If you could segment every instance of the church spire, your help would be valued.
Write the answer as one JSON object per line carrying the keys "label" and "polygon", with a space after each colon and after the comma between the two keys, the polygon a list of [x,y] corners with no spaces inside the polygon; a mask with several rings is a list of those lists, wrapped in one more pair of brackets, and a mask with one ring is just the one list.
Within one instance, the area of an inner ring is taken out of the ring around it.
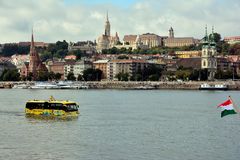
{"label": "church spire", "polygon": [[106,21],[109,22],[108,12],[107,10]]}
{"label": "church spire", "polygon": [[207,24],[205,27],[205,41],[208,41],[208,37],[207,28]]}
{"label": "church spire", "polygon": [[174,38],[174,31],[172,27],[170,27],[169,32],[169,38]]}
{"label": "church spire", "polygon": [[212,38],[211,36],[213,42],[214,40],[214,26],[212,26]]}
{"label": "church spire", "polygon": [[106,16],[105,30],[105,36],[110,36],[110,24],[108,14],[108,10]]}
{"label": "church spire", "polygon": [[34,48],[34,41],[33,28],[32,29],[31,42],[31,48],[30,46],[31,50]]}
{"label": "church spire", "polygon": [[214,26],[212,26],[212,30],[211,37],[210,36],[211,40],[210,38],[211,44],[212,47],[216,47],[215,37],[214,32]]}

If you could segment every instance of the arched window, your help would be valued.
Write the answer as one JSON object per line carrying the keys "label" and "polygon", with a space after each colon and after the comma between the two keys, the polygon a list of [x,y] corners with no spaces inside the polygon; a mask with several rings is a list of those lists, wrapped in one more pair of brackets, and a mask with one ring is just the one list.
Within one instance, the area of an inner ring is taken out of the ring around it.
{"label": "arched window", "polygon": [[203,61],[203,66],[206,66],[206,61]]}

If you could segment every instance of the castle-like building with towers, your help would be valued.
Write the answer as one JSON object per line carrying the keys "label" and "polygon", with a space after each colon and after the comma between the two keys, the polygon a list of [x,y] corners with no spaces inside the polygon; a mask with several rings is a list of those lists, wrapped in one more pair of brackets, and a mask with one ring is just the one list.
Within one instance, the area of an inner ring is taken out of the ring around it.
{"label": "castle-like building with towers", "polygon": [[97,38],[97,46],[96,48],[98,52],[100,52],[104,49],[109,49],[113,47],[119,43],[120,41],[117,31],[115,35],[116,36],[111,36],[111,27],[108,15],[108,13],[107,11],[105,26],[105,30],[104,34],[103,34]]}
{"label": "castle-like building with towers", "polygon": [[111,27],[108,15],[108,12],[106,16],[105,29],[104,34],[100,35],[97,39],[97,44],[96,48],[97,52],[101,53],[103,49],[109,49],[114,47],[118,48],[137,49],[139,48],[144,49],[158,47],[164,46],[169,47],[181,47],[185,46],[198,45],[199,41],[199,40],[195,39],[192,37],[175,37],[174,35],[174,31],[172,27],[170,27],[168,36],[160,36],[156,34],[151,33],[147,33],[140,35],[125,35],[123,39],[123,43],[120,42],[120,39],[118,33],[116,32],[115,36],[111,36]]}

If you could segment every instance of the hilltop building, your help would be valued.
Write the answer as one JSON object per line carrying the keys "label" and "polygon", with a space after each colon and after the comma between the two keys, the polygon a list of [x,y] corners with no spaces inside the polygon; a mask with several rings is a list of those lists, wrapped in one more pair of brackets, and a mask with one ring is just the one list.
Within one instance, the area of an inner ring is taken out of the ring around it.
{"label": "hilltop building", "polygon": [[70,52],[76,50],[80,50],[82,52],[90,55],[96,53],[96,42],[88,41],[79,41],[81,42],[74,43],[70,43],[68,47],[68,49]]}
{"label": "hilltop building", "polygon": [[146,33],[144,34],[136,36],[138,35],[125,35],[123,39],[124,43],[124,47],[126,48],[130,48],[126,46],[130,46],[133,49],[142,48],[146,48],[144,49],[149,48],[158,47],[163,45],[162,40],[163,39],[159,36],[155,34],[151,33]]}
{"label": "hilltop building", "polygon": [[174,31],[172,27],[170,27],[169,32],[169,37],[164,40],[164,45],[167,47],[180,47],[187,46],[196,45],[198,44],[198,40],[197,40],[192,37],[174,37]]}
{"label": "hilltop building", "polygon": [[201,50],[197,51],[175,51],[175,54],[177,58],[192,58],[201,57],[201,52],[202,54]]}
{"label": "hilltop building", "polygon": [[231,45],[238,43],[240,43],[240,36],[235,36],[231,37],[226,37],[225,36],[224,41]]}
{"label": "hilltop building", "polygon": [[116,36],[111,36],[111,27],[110,22],[108,17],[108,13],[107,13],[105,25],[105,30],[104,34],[103,34],[97,38],[97,46],[96,48],[98,52],[100,52],[104,49],[108,49],[113,47],[119,43],[120,41],[117,31],[115,35]]}

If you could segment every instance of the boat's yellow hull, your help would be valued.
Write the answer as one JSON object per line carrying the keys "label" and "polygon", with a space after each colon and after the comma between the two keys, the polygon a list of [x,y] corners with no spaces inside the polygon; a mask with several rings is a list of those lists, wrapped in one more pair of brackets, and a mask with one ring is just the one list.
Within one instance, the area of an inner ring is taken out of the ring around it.
{"label": "boat's yellow hull", "polygon": [[70,116],[75,117],[79,115],[79,111],[66,112],[62,110],[56,110],[40,109],[31,109],[31,110],[26,108],[25,111],[26,114],[29,115],[37,115],[52,116]]}

